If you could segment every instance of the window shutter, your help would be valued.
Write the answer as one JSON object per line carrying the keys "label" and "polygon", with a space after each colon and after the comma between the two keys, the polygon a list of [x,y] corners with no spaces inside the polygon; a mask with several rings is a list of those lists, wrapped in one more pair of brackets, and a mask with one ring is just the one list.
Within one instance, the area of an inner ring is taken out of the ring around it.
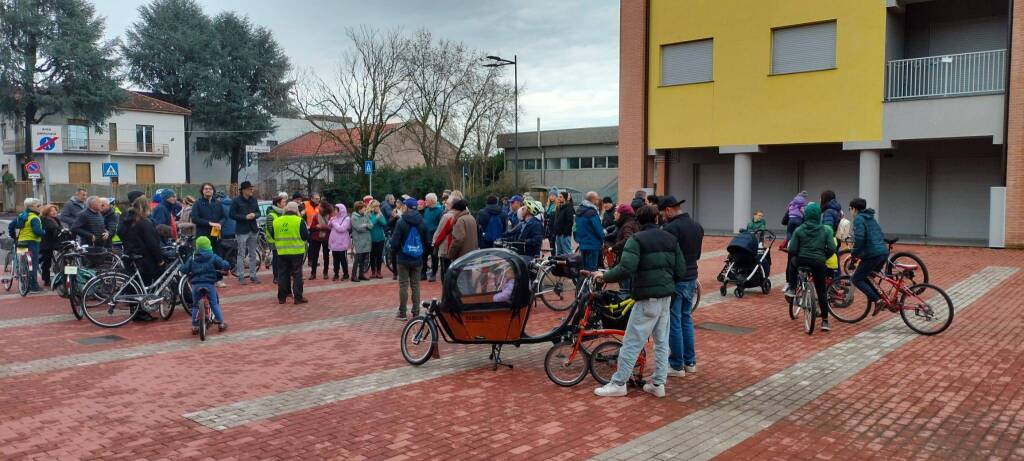
{"label": "window shutter", "polygon": [[824,23],[791,27],[773,30],[772,37],[772,74],[782,74],[836,68],[836,21]]}
{"label": "window shutter", "polygon": [[708,82],[713,81],[713,39],[706,39],[697,41],[661,46],[661,62],[662,66],[661,85],[665,86],[673,85]]}

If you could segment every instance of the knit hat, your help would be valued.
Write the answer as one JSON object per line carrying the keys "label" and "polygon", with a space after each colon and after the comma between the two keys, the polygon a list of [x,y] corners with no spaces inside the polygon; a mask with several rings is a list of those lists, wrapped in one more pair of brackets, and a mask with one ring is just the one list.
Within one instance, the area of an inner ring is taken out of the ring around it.
{"label": "knit hat", "polygon": [[162,201],[165,201],[170,198],[176,196],[176,194],[173,189],[164,189],[161,193],[161,197]]}
{"label": "knit hat", "polygon": [[286,213],[290,211],[296,213],[297,215],[299,211],[298,204],[295,202],[289,202],[285,205],[284,209]]}
{"label": "knit hat", "polygon": [[622,203],[617,206],[616,211],[623,215],[634,215],[634,209],[630,204]]}
{"label": "knit hat", "polygon": [[134,202],[137,198],[144,195],[143,191],[134,190],[127,193],[127,198],[129,203],[130,203]]}
{"label": "knit hat", "polygon": [[369,203],[373,201],[374,198],[370,195],[365,195],[362,200],[365,204],[369,205]]}
{"label": "knit hat", "polygon": [[511,203],[516,202],[523,203],[523,197],[519,195],[515,195],[508,201]]}
{"label": "knit hat", "polygon": [[212,251],[212,246],[211,242],[209,238],[205,236],[201,236],[196,239],[195,244],[197,251]]}
{"label": "knit hat", "polygon": [[633,209],[634,211],[640,208],[645,205],[645,200],[642,198],[635,198],[631,201],[630,205]]}
{"label": "knit hat", "polygon": [[405,199],[404,203],[407,207],[412,208],[416,208],[418,204],[418,202],[415,198],[409,197],[409,198]]}

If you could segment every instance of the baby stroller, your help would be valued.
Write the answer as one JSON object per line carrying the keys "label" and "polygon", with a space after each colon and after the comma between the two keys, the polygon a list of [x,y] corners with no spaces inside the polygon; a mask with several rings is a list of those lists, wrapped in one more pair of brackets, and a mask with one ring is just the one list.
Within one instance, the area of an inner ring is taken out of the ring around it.
{"label": "baby stroller", "polygon": [[730,282],[735,285],[734,295],[738,298],[743,298],[745,289],[750,288],[760,287],[764,294],[770,293],[771,283],[769,278],[771,263],[770,250],[776,240],[776,236],[770,231],[763,230],[751,233],[741,232],[734,237],[727,248],[728,255],[723,268],[718,277],[718,281],[722,283],[719,294],[726,296]]}

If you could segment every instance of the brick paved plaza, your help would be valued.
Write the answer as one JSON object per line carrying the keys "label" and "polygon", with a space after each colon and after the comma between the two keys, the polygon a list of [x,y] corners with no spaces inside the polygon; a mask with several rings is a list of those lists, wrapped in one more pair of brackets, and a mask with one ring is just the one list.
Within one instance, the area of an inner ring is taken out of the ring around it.
{"label": "brick paved plaza", "polygon": [[[402,322],[394,320],[398,282],[347,283],[307,282],[309,305],[277,305],[272,284],[222,289],[221,296],[231,329],[202,343],[190,334],[186,316],[178,310],[172,319],[108,330],[71,318],[66,301],[53,295],[34,296],[0,295],[0,459],[623,459],[1024,459],[1024,358],[1022,307],[1024,252],[980,249],[904,246],[925,258],[934,283],[944,287],[956,303],[957,315],[949,331],[934,337],[917,337],[894,314],[884,313],[852,326],[833,322],[833,332],[805,335],[800,322],[789,320],[781,294],[782,257],[776,253],[776,291],[766,296],[752,290],[745,298],[719,297],[714,278],[723,263],[726,238],[707,238],[701,268],[705,307],[696,313],[699,373],[669,380],[666,400],[633,390],[627,399],[599,399],[591,393],[596,384],[590,377],[574,388],[557,387],[545,377],[542,360],[548,344],[511,349],[505,354],[516,368],[491,371],[487,347],[442,345],[441,358],[416,369],[406,364],[398,350]],[[744,335],[699,328],[705,321],[752,329]],[[87,346],[80,340],[115,334],[123,340]],[[439,296],[439,284],[426,284],[425,297]]]}

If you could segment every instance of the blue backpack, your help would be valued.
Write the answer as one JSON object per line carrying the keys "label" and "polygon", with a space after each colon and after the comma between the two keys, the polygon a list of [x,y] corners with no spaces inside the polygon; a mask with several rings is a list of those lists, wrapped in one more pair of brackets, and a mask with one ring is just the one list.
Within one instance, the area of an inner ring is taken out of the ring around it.
{"label": "blue backpack", "polygon": [[504,214],[492,215],[485,229],[483,238],[487,242],[493,242],[502,236],[504,230],[504,226],[502,220],[506,217]]}
{"label": "blue backpack", "polygon": [[410,226],[409,232],[402,247],[402,253],[410,257],[417,258],[423,256],[423,246],[420,238],[418,229]]}

